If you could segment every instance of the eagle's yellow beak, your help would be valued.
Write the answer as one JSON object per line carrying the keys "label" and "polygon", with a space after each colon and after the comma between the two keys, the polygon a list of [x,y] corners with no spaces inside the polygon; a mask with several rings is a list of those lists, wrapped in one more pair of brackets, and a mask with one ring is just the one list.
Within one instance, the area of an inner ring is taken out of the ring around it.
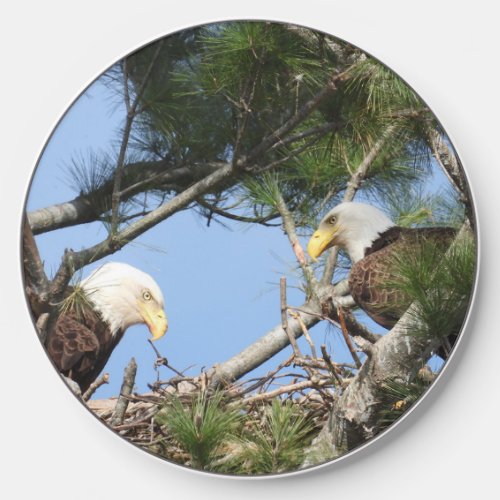
{"label": "eagle's yellow beak", "polygon": [[314,232],[309,241],[307,247],[308,254],[309,254],[313,261],[316,261],[319,256],[328,248],[334,245],[334,238],[338,231],[338,226],[333,226],[332,228],[324,229],[321,228]]}
{"label": "eagle's yellow beak", "polygon": [[165,313],[163,309],[159,308],[157,304],[151,302],[144,304],[140,305],[141,315],[144,321],[147,325],[149,329],[152,336],[152,340],[157,340],[163,336],[166,332],[168,327],[168,322]]}

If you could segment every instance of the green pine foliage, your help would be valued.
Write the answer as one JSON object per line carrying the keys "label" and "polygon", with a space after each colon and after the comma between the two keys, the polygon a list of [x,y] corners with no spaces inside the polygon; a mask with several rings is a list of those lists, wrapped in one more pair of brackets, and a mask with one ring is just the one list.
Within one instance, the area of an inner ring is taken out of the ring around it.
{"label": "green pine foliage", "polygon": [[163,408],[156,417],[156,422],[161,425],[168,439],[173,439],[187,455],[188,459],[181,463],[208,471],[236,474],[252,474],[257,475],[283,472],[298,469],[303,460],[305,451],[318,431],[317,427],[301,408],[290,401],[283,401],[277,398],[271,404],[265,403],[251,410],[238,404],[225,401],[223,392],[219,391],[210,396],[206,391],[194,396],[188,401],[182,401],[178,395],[168,397]]}
{"label": "green pine foliage", "polygon": [[[257,158],[251,174],[254,183],[262,182],[264,189],[268,179],[259,175],[259,168],[272,166],[279,173],[279,187],[284,200],[296,214],[296,224],[307,226],[315,223],[311,215],[329,208],[340,201],[349,178],[387,127],[395,125],[395,130],[370,167],[362,187],[364,195],[379,198],[412,182],[420,182],[429,169],[429,154],[424,131],[433,124],[432,118],[419,98],[399,77],[380,63],[340,40],[305,29],[277,23],[247,21],[220,23],[182,31],[150,45],[127,57],[126,63],[117,64],[100,79],[115,89],[118,101],[124,97],[124,80],[126,75],[131,99],[143,88],[139,111],[134,121],[128,152],[143,161],[162,159],[166,169],[181,165],[193,166],[208,161],[231,161],[243,157],[287,120],[295,115],[308,100],[321,91],[333,75],[344,75],[336,91],[295,127],[292,134],[301,137],[293,142],[278,144]],[[267,196],[262,198],[243,176],[240,182],[220,188],[215,205],[221,208],[232,206],[229,212],[235,215],[270,214],[275,201]],[[113,169],[91,168],[93,161],[81,162],[93,175],[92,186],[113,176]],[[175,186],[155,186],[153,182],[146,190],[153,194],[151,201],[175,195]],[[81,168],[74,169],[76,185],[90,184],[82,177]],[[309,132],[328,124],[332,126],[319,133]],[[212,218],[210,212],[202,207],[198,212]]]}
{"label": "green pine foliage", "polygon": [[189,454],[191,458],[191,466],[202,469],[210,470],[214,461],[219,458],[225,441],[234,436],[237,425],[242,418],[237,407],[228,406],[223,400],[224,396],[223,392],[217,392],[211,396],[206,392],[201,392],[193,397],[189,404],[183,404],[177,395],[168,398],[163,410],[157,415],[156,419],[158,423],[165,426],[167,430],[174,438]]}
{"label": "green pine foliage", "polygon": [[381,431],[391,425],[410,409],[413,404],[418,400],[429,387],[430,383],[417,377],[410,383],[403,383],[396,381],[389,381],[385,383],[380,392],[380,403],[382,407],[379,416],[378,426]]}
{"label": "green pine foliage", "polygon": [[239,453],[235,453],[229,464],[238,466],[247,474],[269,474],[297,470],[303,462],[305,451],[317,431],[314,425],[301,409],[289,401],[282,401],[276,398],[270,406],[263,407],[261,419],[250,422],[240,441]]}
{"label": "green pine foliage", "polygon": [[415,334],[432,335],[443,338],[451,334],[458,334],[463,324],[469,304],[474,282],[476,259],[475,243],[470,234],[465,233],[448,248],[444,245],[436,245],[435,241],[422,241],[411,250],[405,248],[405,252],[398,253],[395,258],[394,267],[395,279],[389,285],[402,291],[409,301],[417,305],[415,314]]}

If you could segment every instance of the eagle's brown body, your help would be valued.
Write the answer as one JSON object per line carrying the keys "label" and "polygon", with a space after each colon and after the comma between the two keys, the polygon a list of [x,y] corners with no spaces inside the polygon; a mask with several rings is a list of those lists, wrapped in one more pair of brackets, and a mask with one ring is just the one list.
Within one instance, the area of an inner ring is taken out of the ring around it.
{"label": "eagle's brown body", "polygon": [[58,310],[49,305],[47,301],[42,301],[31,275],[27,275],[26,290],[34,319],[42,326],[45,347],[51,359],[61,374],[77,383],[81,391],[85,392],[102,371],[115,348],[129,327],[142,324],[147,326],[154,340],[161,338],[169,327],[164,310],[163,295],[158,285],[150,275],[128,264],[116,262],[108,262],[98,267],[86,278],[73,287],[67,287]]}
{"label": "eagle's brown body", "polygon": [[353,264],[348,280],[351,294],[354,300],[375,322],[388,329],[392,328],[410,305],[410,301],[397,287],[391,287],[391,283],[396,279],[393,268],[395,255],[399,252],[405,252],[405,247],[416,247],[419,243],[430,242],[436,246],[436,251],[445,251],[456,234],[454,229],[445,227],[429,228],[405,228],[393,226],[381,234],[365,251],[365,257]]}
{"label": "eagle's brown body", "polygon": [[124,331],[118,331],[113,335],[109,327],[95,310],[89,307],[84,307],[82,311],[76,312],[71,310],[60,314],[47,338],[46,348],[50,357],[60,372],[64,375],[78,383],[84,393],[103,369],[114,349],[123,336]]}

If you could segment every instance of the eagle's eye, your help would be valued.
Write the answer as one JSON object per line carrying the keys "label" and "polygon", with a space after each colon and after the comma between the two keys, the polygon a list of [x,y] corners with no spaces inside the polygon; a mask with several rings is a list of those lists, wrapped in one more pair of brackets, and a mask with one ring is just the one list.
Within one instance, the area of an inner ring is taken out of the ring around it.
{"label": "eagle's eye", "polygon": [[151,300],[152,298],[152,297],[151,293],[147,290],[145,290],[142,295],[144,300],[147,301]]}
{"label": "eagle's eye", "polygon": [[337,217],[335,216],[333,216],[329,218],[328,222],[333,225],[334,224],[336,223],[337,219]]}

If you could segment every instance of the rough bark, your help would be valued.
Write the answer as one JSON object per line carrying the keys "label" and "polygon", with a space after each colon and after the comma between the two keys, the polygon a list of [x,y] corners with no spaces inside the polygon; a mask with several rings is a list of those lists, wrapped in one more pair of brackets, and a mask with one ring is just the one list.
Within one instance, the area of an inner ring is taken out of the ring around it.
{"label": "rough bark", "polygon": [[434,128],[428,128],[427,134],[430,147],[435,158],[449,179],[459,196],[460,200],[465,206],[466,214],[472,226],[474,226],[474,217],[472,200],[464,170],[457,156],[445,139],[445,136],[438,130]]}
{"label": "rough bark", "polygon": [[112,426],[116,426],[122,424],[129,402],[127,396],[131,396],[135,380],[137,365],[135,359],[132,357],[125,370],[123,382],[121,388],[120,395],[118,399],[110,422]]}
{"label": "rough bark", "polygon": [[[395,381],[405,384],[413,380],[419,369],[423,367],[433,352],[440,346],[442,339],[431,332],[415,334],[426,330],[418,328],[419,324],[418,305],[413,303],[390,331],[373,344],[355,336],[356,343],[367,355],[367,359],[335,404],[327,423],[311,447],[303,466],[308,466],[338,457],[344,453],[355,448],[378,434],[380,427],[381,396],[387,382]],[[464,225],[452,244],[451,248],[471,231],[468,225]]]}

